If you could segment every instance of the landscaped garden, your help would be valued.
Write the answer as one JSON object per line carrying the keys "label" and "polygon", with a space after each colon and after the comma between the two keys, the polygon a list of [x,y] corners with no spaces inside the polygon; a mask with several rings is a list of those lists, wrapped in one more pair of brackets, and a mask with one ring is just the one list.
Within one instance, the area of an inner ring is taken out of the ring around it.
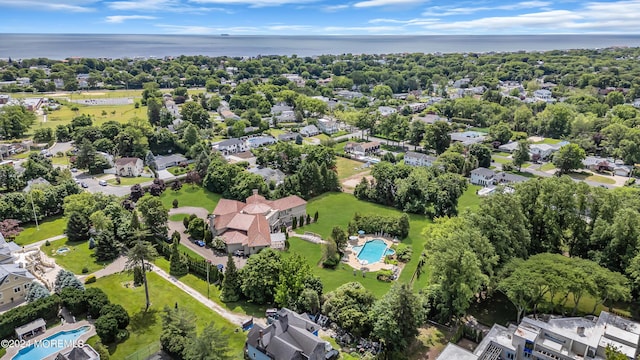
{"label": "landscaped garden", "polygon": [[39,241],[63,234],[66,227],[67,219],[62,216],[58,216],[54,217],[51,217],[39,224],[39,230],[34,223],[20,225],[24,230],[15,239],[16,244],[23,246]]}
{"label": "landscaped garden", "polygon": [[102,268],[111,262],[100,262],[96,260],[94,250],[89,248],[89,241],[71,242],[65,238],[51,242],[49,246],[43,244],[40,248],[43,253],[53,258],[58,265],[78,275],[83,274],[92,273]]}
{"label": "landscaped garden", "polygon": [[234,350],[233,356],[237,359],[243,359],[242,351],[246,335],[241,332],[234,332],[239,327],[232,324],[219,315],[159,276],[152,272],[147,275],[148,280],[151,306],[147,312],[144,311],[145,295],[143,286],[132,287],[133,275],[127,273],[100,278],[97,282],[88,286],[101,288],[109,297],[110,301],[124,306],[131,318],[128,328],[130,335],[125,341],[109,348],[112,359],[123,359],[141,349],[158,342],[162,331],[162,316],[164,307],[172,308],[177,307],[187,310],[195,315],[197,331],[199,332],[209,323],[214,322],[216,326],[224,328],[225,337],[229,340],[230,348]]}

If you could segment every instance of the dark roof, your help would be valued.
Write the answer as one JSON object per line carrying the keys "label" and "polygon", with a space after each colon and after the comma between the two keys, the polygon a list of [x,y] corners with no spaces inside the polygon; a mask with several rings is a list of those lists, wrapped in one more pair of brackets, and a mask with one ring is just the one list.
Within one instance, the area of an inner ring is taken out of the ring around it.
{"label": "dark roof", "polygon": [[285,133],[287,134],[282,134],[278,135],[278,140],[285,141],[291,140],[295,140],[296,138],[299,134],[295,133]]}
{"label": "dark roof", "polygon": [[238,145],[243,143],[243,141],[237,138],[233,138],[231,139],[225,140],[218,143],[218,147],[224,147],[229,146]]}

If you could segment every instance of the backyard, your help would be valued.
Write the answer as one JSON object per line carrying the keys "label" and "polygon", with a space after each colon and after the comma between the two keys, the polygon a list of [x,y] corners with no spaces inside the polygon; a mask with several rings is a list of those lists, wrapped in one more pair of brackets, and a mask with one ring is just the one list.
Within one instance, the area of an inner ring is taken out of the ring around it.
{"label": "backyard", "polygon": [[[87,269],[85,273],[92,273],[103,268],[105,266],[111,262],[100,262],[96,260],[94,250],[89,248],[89,241],[73,242],[68,241],[66,238],[65,238],[51,242],[49,246],[43,244],[40,248],[43,253],[53,258],[58,265],[74,273],[79,275],[83,274],[83,268]],[[58,252],[58,250],[68,248],[68,251],[62,252]]]}
{"label": "backyard", "polygon": [[96,283],[88,286],[101,288],[109,297],[110,301],[124,306],[132,319],[128,327],[130,335],[124,342],[109,347],[111,358],[116,359],[123,359],[127,356],[154,343],[159,341],[162,330],[162,322],[161,315],[165,307],[173,308],[177,306],[194,314],[198,332],[202,331],[205,326],[212,322],[218,327],[223,327],[225,336],[229,341],[230,348],[234,350],[233,355],[235,359],[243,359],[242,351],[246,335],[241,332],[235,332],[236,326],[205,306],[157,275],[151,272],[148,276],[150,298],[152,304],[148,312],[144,311],[145,296],[143,287],[131,287],[133,276],[129,274],[114,275],[98,279]]}
{"label": "backyard", "polygon": [[341,157],[337,157],[336,165],[338,177],[341,180],[346,179],[352,176],[364,172],[369,170],[363,167],[364,163]]}
{"label": "backyard", "polygon": [[15,240],[16,244],[23,246],[31,244],[35,242],[47,239],[55,236],[62,235],[66,227],[67,218],[60,216],[54,216],[56,217],[51,217],[39,224],[39,231],[36,226],[35,223],[21,224],[21,227],[25,229],[17,236]]}
{"label": "backyard", "polygon": [[192,206],[204,208],[211,212],[215,207],[220,199],[221,195],[213,193],[198,185],[183,184],[182,188],[177,191],[171,190],[169,186],[162,194],[160,198],[164,206],[169,209],[173,207],[173,200],[177,198],[179,202],[178,207]]}

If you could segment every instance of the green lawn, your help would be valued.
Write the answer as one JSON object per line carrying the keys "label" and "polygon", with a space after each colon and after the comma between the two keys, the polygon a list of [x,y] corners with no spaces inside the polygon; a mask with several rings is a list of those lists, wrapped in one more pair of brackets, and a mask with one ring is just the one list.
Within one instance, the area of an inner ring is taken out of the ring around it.
{"label": "green lawn", "polygon": [[542,171],[547,171],[554,170],[556,168],[554,164],[550,162],[548,162],[541,166],[540,166],[539,170]]}
{"label": "green lawn", "polygon": [[339,179],[345,179],[350,177],[356,174],[368,171],[368,169],[363,168],[363,163],[353,160],[340,157],[337,157],[336,166]]}
{"label": "green lawn", "polygon": [[[107,121],[116,121],[121,123],[125,123],[135,117],[143,119],[147,119],[147,108],[143,106],[136,109],[134,104],[120,105],[86,105],[69,103],[64,105],[58,110],[50,112],[47,116],[47,122],[43,123],[43,116],[39,116],[34,124],[31,128],[33,130],[40,128],[50,128],[54,129],[58,125],[65,125],[71,122],[74,117],[84,114],[93,116],[93,126],[98,126]],[[71,106],[78,106],[77,112],[71,110]],[[104,110],[107,115],[101,115]]]}
{"label": "green lawn", "polygon": [[[88,273],[92,273],[102,268],[110,262],[98,262],[95,258],[94,250],[89,249],[89,241],[75,242],[71,242],[64,238],[50,243],[50,247],[43,244],[40,248],[43,252],[54,259],[58,265],[76,274],[82,274],[82,269],[86,267],[88,269]],[[65,247],[71,249],[63,254],[59,254],[55,251]]]}
{"label": "green lawn", "polygon": [[114,178],[107,180],[107,183],[118,186],[131,186],[137,184],[145,183],[146,182],[153,181],[153,178],[143,177],[120,177],[120,184],[118,184]]}
{"label": "green lawn", "polygon": [[545,138],[541,141],[537,142],[534,143],[537,144],[546,144],[553,145],[561,142],[563,140],[557,139],[549,138]]}
{"label": "green lawn", "polygon": [[174,215],[170,215],[169,218],[170,221],[182,221],[185,216],[190,214],[172,214]]}
{"label": "green lawn", "polygon": [[531,166],[532,164],[533,163],[527,162],[523,164],[522,163],[521,168],[527,168]]}
{"label": "green lawn", "polygon": [[458,211],[459,213],[467,209],[473,211],[477,210],[479,206],[481,199],[476,193],[478,190],[482,189],[482,186],[475,185],[469,184],[467,189],[459,199],[458,204]]}
{"label": "green lawn", "polygon": [[206,209],[212,212],[221,197],[221,195],[213,193],[200,186],[195,185],[183,184],[182,188],[178,191],[174,191],[169,188],[163,192],[160,198],[163,204],[167,208],[171,208],[173,207],[172,203],[174,199],[178,199],[179,203],[178,207],[190,206],[207,208]]}
{"label": "green lawn", "polygon": [[492,156],[491,158],[493,162],[500,163],[500,164],[504,164],[512,162],[512,161],[513,160],[509,159],[499,156]]}
{"label": "green lawn", "polygon": [[70,165],[70,161],[68,157],[65,155],[61,157],[56,156],[53,153],[54,157],[53,155],[50,159],[51,159],[53,165]]}
{"label": "green lawn", "polygon": [[57,216],[55,217],[51,217],[39,224],[39,230],[37,230],[36,225],[32,223],[21,225],[24,229],[15,239],[16,244],[23,246],[55,236],[62,235],[66,227],[67,219],[62,216]]}
{"label": "green lawn", "polygon": [[101,288],[109,297],[110,301],[124,306],[131,318],[128,329],[131,334],[125,341],[109,348],[112,359],[122,359],[135,352],[158,341],[162,330],[162,322],[161,317],[164,306],[172,308],[176,306],[195,314],[198,333],[212,321],[217,327],[223,327],[225,335],[228,340],[235,359],[243,359],[242,351],[246,335],[241,332],[233,332],[239,328],[168,282],[152,272],[148,274],[149,290],[152,304],[148,312],[144,312],[145,295],[143,287],[125,287],[125,284],[132,284],[132,274],[120,274],[101,278],[95,283],[88,286]]}
{"label": "green lawn", "polygon": [[598,175],[594,175],[587,173],[572,173],[568,175],[575,179],[591,181],[604,184],[615,184],[615,180],[613,178],[605,176]]}

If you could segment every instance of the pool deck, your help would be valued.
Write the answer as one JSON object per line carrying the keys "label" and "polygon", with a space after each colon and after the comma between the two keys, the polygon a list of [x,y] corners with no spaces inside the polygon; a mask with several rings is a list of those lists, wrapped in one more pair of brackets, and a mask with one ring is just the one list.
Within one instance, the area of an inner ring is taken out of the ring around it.
{"label": "pool deck", "polygon": [[363,268],[367,268],[368,270],[373,272],[385,269],[392,270],[395,265],[389,264],[385,264],[382,260],[375,263],[361,264],[357,257],[358,253],[352,250],[353,246],[362,246],[368,241],[376,239],[381,239],[387,244],[387,248],[394,244],[392,240],[381,236],[369,235],[363,235],[365,236],[360,236],[355,240],[349,240],[348,245],[344,255],[348,257],[347,265],[348,264],[355,269],[359,270]]}
{"label": "pool deck", "polygon": [[[79,328],[83,326],[89,326],[92,328],[87,332],[86,332],[79,337],[78,340],[82,340],[86,343],[89,338],[96,335],[95,328],[92,323],[86,320],[82,320],[74,323],[67,323],[48,329],[42,334],[27,340],[27,344],[33,344],[35,341],[42,340],[59,332],[64,331],[74,330]],[[22,349],[21,347],[9,347],[3,359],[12,359],[16,355],[18,351]],[[59,352],[63,349],[43,359],[41,360],[54,360]]]}

